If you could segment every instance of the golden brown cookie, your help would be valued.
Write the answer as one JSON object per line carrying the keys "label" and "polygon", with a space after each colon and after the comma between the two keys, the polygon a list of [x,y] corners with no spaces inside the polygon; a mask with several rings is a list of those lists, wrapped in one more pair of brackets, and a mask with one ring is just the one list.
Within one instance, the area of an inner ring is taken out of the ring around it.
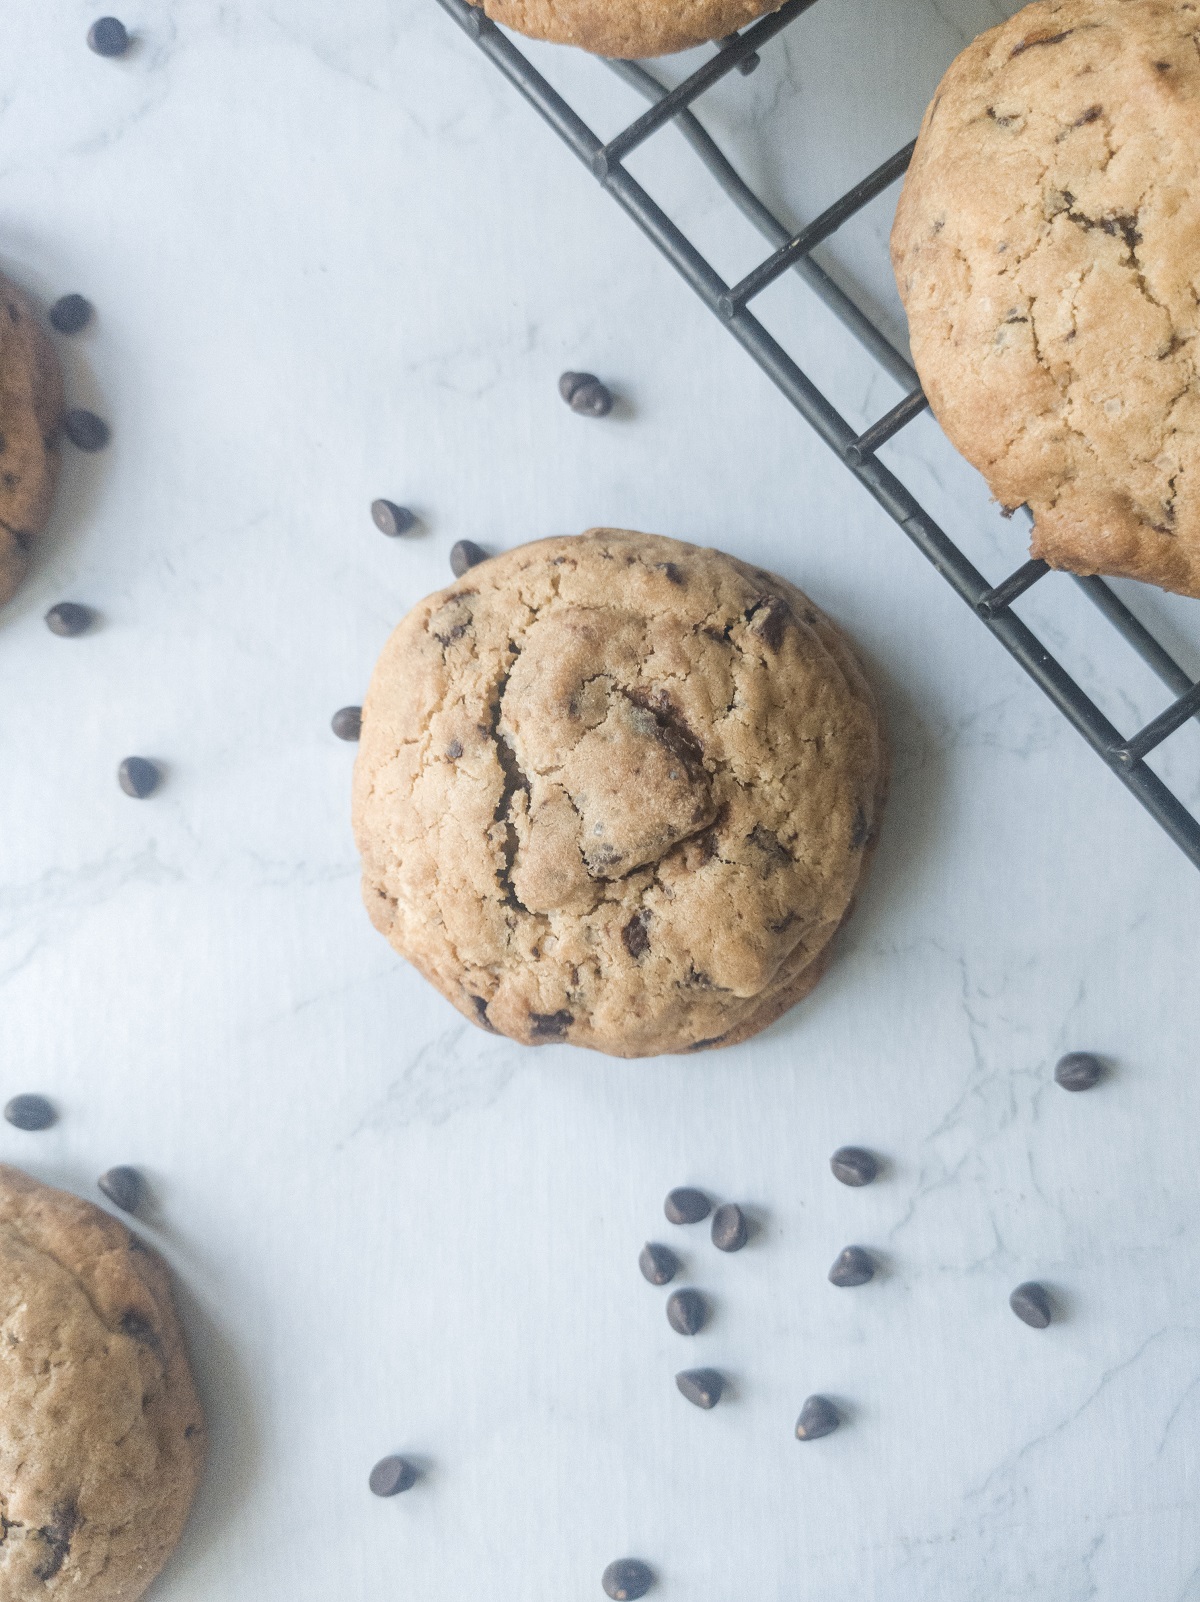
{"label": "golden brown cookie", "polygon": [[1009,509],[1027,502],[1035,518],[1033,553],[1058,567],[1137,578],[1200,596],[1200,7],[1195,0],[1040,0],[977,40],[953,63],[926,115],[894,224],[892,256],[909,319],[914,360],[933,410],[953,443],[983,473],[996,497]]}
{"label": "golden brown cookie", "polygon": [[10,282],[0,276],[0,606],[10,599],[24,574],[32,540],[45,527],[50,515],[58,463],[58,435],[63,409],[61,374],[51,343],[27,298]]}
{"label": "golden brown cookie", "polygon": [[760,17],[778,9],[784,0],[474,0],[493,21],[535,38],[573,45],[603,56],[626,59],[640,59],[668,54],[727,37]]}
{"label": "golden brown cookie", "polygon": [[624,1057],[690,1050],[742,1040],[772,1021],[816,984],[831,938],[852,905],[878,828],[887,763],[876,701],[843,637],[795,586],[722,553],[655,536],[601,529],[526,545],[480,565],[409,612],[383,650],[365,700],[354,788],[354,824],[363,862],[363,895],[375,925],[472,1021],[530,1044],[564,1040]]}
{"label": "golden brown cookie", "polygon": [[205,1451],[205,1430],[163,1264],[116,1219],[85,1201],[43,1185],[12,1167],[0,1166],[0,1595],[4,1602],[42,1602],[61,1595],[82,1602],[135,1602],[149,1586],[178,1540],[200,1477]]}

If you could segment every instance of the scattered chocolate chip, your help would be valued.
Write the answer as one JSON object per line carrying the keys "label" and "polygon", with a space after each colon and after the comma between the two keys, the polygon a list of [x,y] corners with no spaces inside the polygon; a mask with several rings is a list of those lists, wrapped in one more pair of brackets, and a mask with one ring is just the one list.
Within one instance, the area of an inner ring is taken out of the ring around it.
{"label": "scattered chocolate chip", "polygon": [[568,1009],[560,1009],[553,1013],[547,1014],[531,1012],[529,1016],[530,1020],[530,1032],[533,1038],[545,1040],[561,1039],[575,1019]]}
{"label": "scattered chocolate chip", "polygon": [[152,1324],[146,1317],[135,1309],[128,1309],[122,1316],[119,1326],[122,1332],[131,1338],[157,1351],[161,1349],[161,1344]]}
{"label": "scattered chocolate chip", "polygon": [[560,376],[558,384],[560,394],[573,411],[590,417],[603,417],[611,411],[613,404],[613,396],[606,386],[594,375],[589,373],[565,372]]}
{"label": "scattered chocolate chip", "polygon": [[863,1148],[843,1147],[835,1151],[830,1160],[831,1171],[839,1181],[848,1186],[859,1187],[869,1184],[877,1177],[878,1165],[874,1156]]}
{"label": "scattered chocolate chip", "polygon": [[453,739],[446,747],[446,755],[449,760],[458,760],[463,754],[463,747],[461,742],[457,739]]}
{"label": "scattered chocolate chip", "polygon": [[650,1283],[657,1286],[665,1285],[673,1279],[680,1266],[679,1259],[669,1247],[648,1242],[644,1246],[638,1258],[639,1267],[644,1278]]}
{"label": "scattered chocolate chip", "polygon": [[621,932],[624,945],[632,958],[638,960],[649,948],[649,936],[647,932],[647,920],[650,914],[643,910],[632,917],[623,927]]}
{"label": "scattered chocolate chip", "polygon": [[836,1408],[824,1397],[812,1395],[804,1402],[795,1428],[796,1438],[802,1441],[815,1440],[831,1433],[838,1428],[841,1421]]}
{"label": "scattered chocolate chip", "polygon": [[84,452],[92,453],[101,450],[109,443],[111,432],[107,423],[91,411],[84,409],[71,409],[64,414],[62,425],[63,431],[72,444]]}
{"label": "scattered chocolate chip", "polygon": [[664,1201],[664,1214],[671,1224],[682,1225],[696,1223],[707,1217],[711,1210],[711,1203],[704,1193],[696,1189],[688,1187],[681,1187],[672,1190]]}
{"label": "scattered chocolate chip", "polygon": [[1051,1321],[1051,1308],[1048,1296],[1043,1286],[1036,1282],[1025,1282],[1014,1289],[1009,1298],[1010,1307],[1020,1320],[1031,1327],[1041,1329],[1047,1327]]}
{"label": "scattered chocolate chip", "polygon": [[86,631],[94,621],[95,615],[91,609],[79,603],[61,602],[52,607],[45,615],[45,623],[52,633],[61,637],[75,637]]}
{"label": "scattered chocolate chip", "polygon": [[849,1246],[841,1252],[829,1271],[828,1278],[833,1285],[844,1288],[858,1286],[866,1283],[874,1277],[875,1265],[869,1254],[858,1246]]}
{"label": "scattered chocolate chip", "polygon": [[119,57],[127,51],[130,41],[128,31],[122,22],[113,17],[106,16],[98,19],[91,25],[87,35],[88,46],[94,53],[106,57]]}
{"label": "scattered chocolate chip", "polygon": [[1086,1052],[1074,1052],[1063,1056],[1056,1065],[1054,1077],[1058,1085],[1067,1091],[1078,1092],[1093,1088],[1104,1076],[1104,1064],[1096,1055]]}
{"label": "scattered chocolate chip", "polygon": [[118,769],[118,781],[125,794],[133,798],[144,799],[151,795],[158,786],[161,778],[160,769],[151,761],[139,756],[130,756],[123,760]]}
{"label": "scattered chocolate chip", "polygon": [[127,1166],[118,1166],[110,1169],[100,1176],[97,1182],[100,1190],[119,1208],[130,1213],[136,1212],[143,1195],[143,1182],[141,1174],[134,1168]]}
{"label": "scattered chocolate chip", "polygon": [[654,1578],[652,1571],[644,1563],[633,1559],[621,1559],[609,1564],[604,1571],[601,1582],[605,1594],[615,1602],[632,1602],[644,1596],[653,1584]]}
{"label": "scattered chocolate chip", "polygon": [[360,739],[362,710],[360,706],[347,706],[341,708],[332,715],[331,722],[332,731],[339,739],[350,742],[356,741]]}
{"label": "scattered chocolate chip", "polygon": [[724,1386],[723,1376],[712,1368],[679,1372],[676,1376],[677,1388],[688,1401],[701,1409],[710,1410],[720,1401]]}
{"label": "scattered chocolate chip", "polygon": [[416,1483],[417,1473],[413,1465],[401,1456],[387,1456],[376,1463],[369,1476],[369,1489],[378,1497],[390,1497],[410,1489]]}
{"label": "scattered chocolate chip", "polygon": [[706,1322],[708,1310],[704,1299],[699,1292],[691,1289],[683,1289],[672,1294],[667,1303],[667,1318],[672,1328],[681,1335],[694,1336]]}
{"label": "scattered chocolate chip", "polygon": [[57,1114],[51,1102],[41,1094],[23,1093],[10,1099],[4,1109],[4,1117],[14,1127],[27,1131],[40,1131],[50,1127],[57,1121]]}
{"label": "scattered chocolate chip", "polygon": [[720,1251],[732,1253],[739,1250],[746,1244],[748,1237],[747,1221],[740,1207],[733,1203],[726,1203],[718,1207],[712,1216],[711,1235],[713,1243]]}
{"label": "scattered chocolate chip", "polygon": [[452,546],[449,557],[451,569],[455,577],[461,577],[472,567],[486,560],[488,555],[478,544],[469,540],[460,540]]}
{"label": "scattered chocolate chip", "polygon": [[416,517],[410,509],[384,499],[376,499],[371,504],[371,516],[376,526],[381,532],[390,537],[398,537],[409,531],[416,524]]}
{"label": "scattered chocolate chip", "polygon": [[71,293],[61,297],[51,306],[48,315],[51,326],[57,331],[66,335],[71,335],[81,331],[91,320],[93,313],[93,306],[81,294]]}

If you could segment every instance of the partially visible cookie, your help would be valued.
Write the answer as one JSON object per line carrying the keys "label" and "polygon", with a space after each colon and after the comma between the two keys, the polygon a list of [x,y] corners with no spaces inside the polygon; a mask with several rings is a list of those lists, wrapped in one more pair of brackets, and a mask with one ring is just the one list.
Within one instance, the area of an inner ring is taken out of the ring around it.
{"label": "partially visible cookie", "polygon": [[45,1602],[48,1597],[69,1597],[76,1602],[137,1602],[162,1567],[182,1531],[204,1463],[205,1430],[163,1264],[124,1225],[88,1202],[41,1184],[12,1167],[0,1166],[0,1595],[4,1602]]}
{"label": "partially visible cookie", "polygon": [[475,0],[495,22],[535,38],[574,45],[599,55],[626,60],[662,56],[726,37],[766,14],[778,9],[783,0]]}
{"label": "partially visible cookie", "polygon": [[562,1040],[626,1057],[692,1050],[739,1041],[763,1028],[813,987],[826,965],[830,940],[853,905],[878,831],[888,764],[876,701],[845,639],[793,584],[722,553],[655,536],[601,529],[520,547],[480,565],[412,610],[385,645],[364,704],[353,804],[366,904],[376,925],[471,1021],[531,1045]]}
{"label": "partially visible cookie", "polygon": [[953,63],[926,115],[897,213],[891,248],[909,320],[914,361],[934,412],[954,444],[984,474],[997,500],[1010,509],[1027,502],[1035,519],[1033,553],[1057,567],[1143,579],[1167,589],[1200,596],[1200,7],[1195,0],[1040,0],[982,36]]}
{"label": "partially visible cookie", "polygon": [[58,435],[63,412],[62,377],[52,345],[28,299],[9,281],[0,276],[0,606],[10,599],[24,575],[33,538],[43,530],[50,516],[58,465]]}

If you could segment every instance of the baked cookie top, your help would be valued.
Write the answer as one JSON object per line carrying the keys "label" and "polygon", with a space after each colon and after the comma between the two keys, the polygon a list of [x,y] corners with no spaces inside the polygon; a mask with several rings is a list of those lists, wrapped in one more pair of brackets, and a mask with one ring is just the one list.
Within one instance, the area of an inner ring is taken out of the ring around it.
{"label": "baked cookie top", "polygon": [[366,698],[353,790],[366,905],[376,926],[471,1020],[530,1044],[562,1039],[625,1057],[691,1049],[752,1034],[816,981],[812,968],[851,903],[878,823],[886,762],[874,698],[842,637],[794,585],[716,551],[631,532],[601,529],[526,545],[486,562],[412,610],[385,645]]}
{"label": "baked cookie top", "polygon": [[663,55],[729,36],[763,15],[778,9],[783,0],[475,0],[495,22],[533,37],[577,46],[608,58],[637,59]]}
{"label": "baked cookie top", "polygon": [[1139,578],[1182,593],[1200,595],[1200,0],[1040,0],[976,41],[953,63],[926,115],[891,237],[893,260],[909,319],[914,359],[933,410],[953,442],[982,473],[1006,508],[1028,503],[1036,520],[1033,553],[1060,567]]}
{"label": "baked cookie top", "polygon": [[50,517],[58,462],[58,435],[63,409],[61,373],[50,341],[29,301],[12,283],[0,276],[0,606],[10,599],[24,574],[33,537],[40,533]]}
{"label": "baked cookie top", "polygon": [[39,1183],[14,1168],[0,1165],[0,1594],[6,1602],[44,1602],[48,1596],[67,1595],[81,1602],[131,1602],[142,1596],[179,1537],[199,1479],[205,1452],[204,1424],[174,1312],[164,1266],[125,1226],[94,1205]]}

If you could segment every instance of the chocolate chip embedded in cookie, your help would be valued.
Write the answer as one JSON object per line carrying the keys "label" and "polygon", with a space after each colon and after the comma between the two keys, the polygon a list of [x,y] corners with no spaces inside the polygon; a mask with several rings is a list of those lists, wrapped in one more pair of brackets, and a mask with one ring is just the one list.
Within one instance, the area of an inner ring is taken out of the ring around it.
{"label": "chocolate chip embedded in cookie", "polygon": [[631,59],[652,57],[680,51],[710,41],[724,39],[763,15],[778,9],[783,0],[628,0],[475,0],[492,20],[536,38],[574,45],[603,56]]}
{"label": "chocolate chip embedded in cookie", "polygon": [[887,767],[876,702],[845,640],[795,586],[720,553],[657,537],[604,529],[529,545],[491,559],[413,609],[385,646],[364,705],[353,809],[367,906],[378,928],[473,1022],[531,1044],[565,1041],[631,1057],[740,1041],[764,1027],[810,990],[823,970],[831,938],[852,905],[877,833]]}
{"label": "chocolate chip embedded in cookie", "polygon": [[914,359],[933,410],[952,441],[981,472],[1004,507],[1028,504],[1035,518],[1033,553],[1057,567],[1138,578],[1185,594],[1200,595],[1200,57],[1196,0],[1040,0],[979,39],[953,63],[926,115],[896,217],[891,250],[909,321]]}
{"label": "chocolate chip embedded in cookie", "polygon": [[40,1184],[14,1168],[0,1167],[0,1592],[5,1602],[42,1602],[54,1595],[85,1602],[137,1602],[159,1571],[181,1534],[204,1463],[205,1430],[162,1262],[120,1223],[92,1204]]}
{"label": "chocolate chip embedded in cookie", "polygon": [[54,351],[29,302],[13,284],[0,277],[0,606],[11,598],[25,572],[33,539],[42,531],[50,515],[58,463],[57,439],[63,412],[61,377]]}

